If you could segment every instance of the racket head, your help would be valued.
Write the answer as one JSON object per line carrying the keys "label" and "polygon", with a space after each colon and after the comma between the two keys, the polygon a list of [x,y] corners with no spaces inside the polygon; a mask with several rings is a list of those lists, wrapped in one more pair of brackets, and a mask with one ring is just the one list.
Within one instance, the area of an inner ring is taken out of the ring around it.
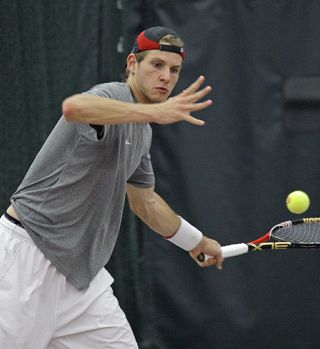
{"label": "racket head", "polygon": [[315,217],[311,218],[305,218],[297,220],[291,221],[286,221],[276,225],[271,229],[269,233],[270,237],[270,241],[285,241],[290,242],[296,244],[305,244],[320,245],[320,217]]}

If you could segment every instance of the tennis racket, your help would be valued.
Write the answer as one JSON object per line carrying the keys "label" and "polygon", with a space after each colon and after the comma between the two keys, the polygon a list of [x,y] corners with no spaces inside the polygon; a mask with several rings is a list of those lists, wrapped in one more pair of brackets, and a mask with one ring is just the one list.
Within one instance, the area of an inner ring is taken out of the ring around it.
{"label": "tennis racket", "polygon": [[[226,258],[232,257],[244,254],[250,251],[280,250],[291,249],[315,249],[320,248],[320,217],[315,217],[313,218],[303,218],[298,220],[282,222],[272,227],[269,232],[257,239],[247,243],[240,243],[223,246],[221,248],[223,257]],[[201,263],[211,257],[202,253],[197,258]]]}

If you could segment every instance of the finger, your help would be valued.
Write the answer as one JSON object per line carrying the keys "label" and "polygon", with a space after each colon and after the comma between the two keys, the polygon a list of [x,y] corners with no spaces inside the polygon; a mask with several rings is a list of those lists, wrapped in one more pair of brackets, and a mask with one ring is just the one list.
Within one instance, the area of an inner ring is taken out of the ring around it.
{"label": "finger", "polygon": [[212,99],[197,103],[189,104],[185,106],[185,110],[187,110],[191,112],[198,111],[206,108],[213,104],[213,103]]}
{"label": "finger", "polygon": [[197,92],[192,95],[190,95],[191,99],[192,103],[193,102],[197,101],[201,99],[207,95],[212,91],[212,87],[210,86],[206,86],[206,87]]}
{"label": "finger", "polygon": [[184,120],[189,123],[197,126],[201,126],[205,125],[205,121],[191,116],[192,115],[189,115],[185,117]]}
{"label": "finger", "polygon": [[216,267],[218,270],[222,270],[222,266],[223,258],[220,256],[214,256],[216,257],[211,257],[207,259],[207,260],[203,262],[199,262],[198,264],[203,267],[216,266]]}
{"label": "finger", "polygon": [[222,266],[223,262],[224,259],[223,259],[222,255],[220,255],[216,257],[216,267],[218,270],[222,270]]}
{"label": "finger", "polygon": [[180,95],[186,96],[192,94],[196,92],[204,82],[205,80],[205,78],[202,74],[198,79],[193,82],[190,86],[183,91]]}
{"label": "finger", "polygon": [[201,264],[202,267],[206,267],[215,266],[217,267],[217,259],[214,257],[210,257],[210,258],[203,262]]}
{"label": "finger", "polygon": [[[212,91],[212,87],[208,85],[209,86],[207,86],[199,91],[193,93],[188,95],[182,96],[184,98],[183,102],[186,103],[193,103],[201,99],[207,95]],[[181,98],[181,95],[180,96]]]}
{"label": "finger", "polygon": [[206,266],[210,267],[208,266],[213,266],[217,264],[217,262],[216,258],[210,258],[205,262]]}
{"label": "finger", "polygon": [[223,266],[222,268],[222,262],[218,262],[217,260],[216,264],[216,268],[219,270],[222,270]]}

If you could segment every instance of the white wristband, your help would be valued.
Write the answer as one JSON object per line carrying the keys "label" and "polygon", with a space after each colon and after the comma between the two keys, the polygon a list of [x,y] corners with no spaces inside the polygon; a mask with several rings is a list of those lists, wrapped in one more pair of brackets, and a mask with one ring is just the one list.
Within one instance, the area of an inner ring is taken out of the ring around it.
{"label": "white wristband", "polygon": [[170,238],[166,239],[181,248],[187,251],[189,251],[193,249],[199,244],[203,237],[203,235],[200,231],[185,220],[182,217],[178,216],[181,220],[181,224],[179,228],[175,234]]}

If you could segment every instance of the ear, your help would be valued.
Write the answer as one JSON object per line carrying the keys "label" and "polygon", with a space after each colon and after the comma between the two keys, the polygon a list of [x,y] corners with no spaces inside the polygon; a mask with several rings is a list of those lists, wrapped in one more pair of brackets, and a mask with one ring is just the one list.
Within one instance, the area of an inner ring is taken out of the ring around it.
{"label": "ear", "polygon": [[135,54],[131,53],[130,53],[127,58],[127,68],[130,73],[133,74],[135,73],[137,60]]}

